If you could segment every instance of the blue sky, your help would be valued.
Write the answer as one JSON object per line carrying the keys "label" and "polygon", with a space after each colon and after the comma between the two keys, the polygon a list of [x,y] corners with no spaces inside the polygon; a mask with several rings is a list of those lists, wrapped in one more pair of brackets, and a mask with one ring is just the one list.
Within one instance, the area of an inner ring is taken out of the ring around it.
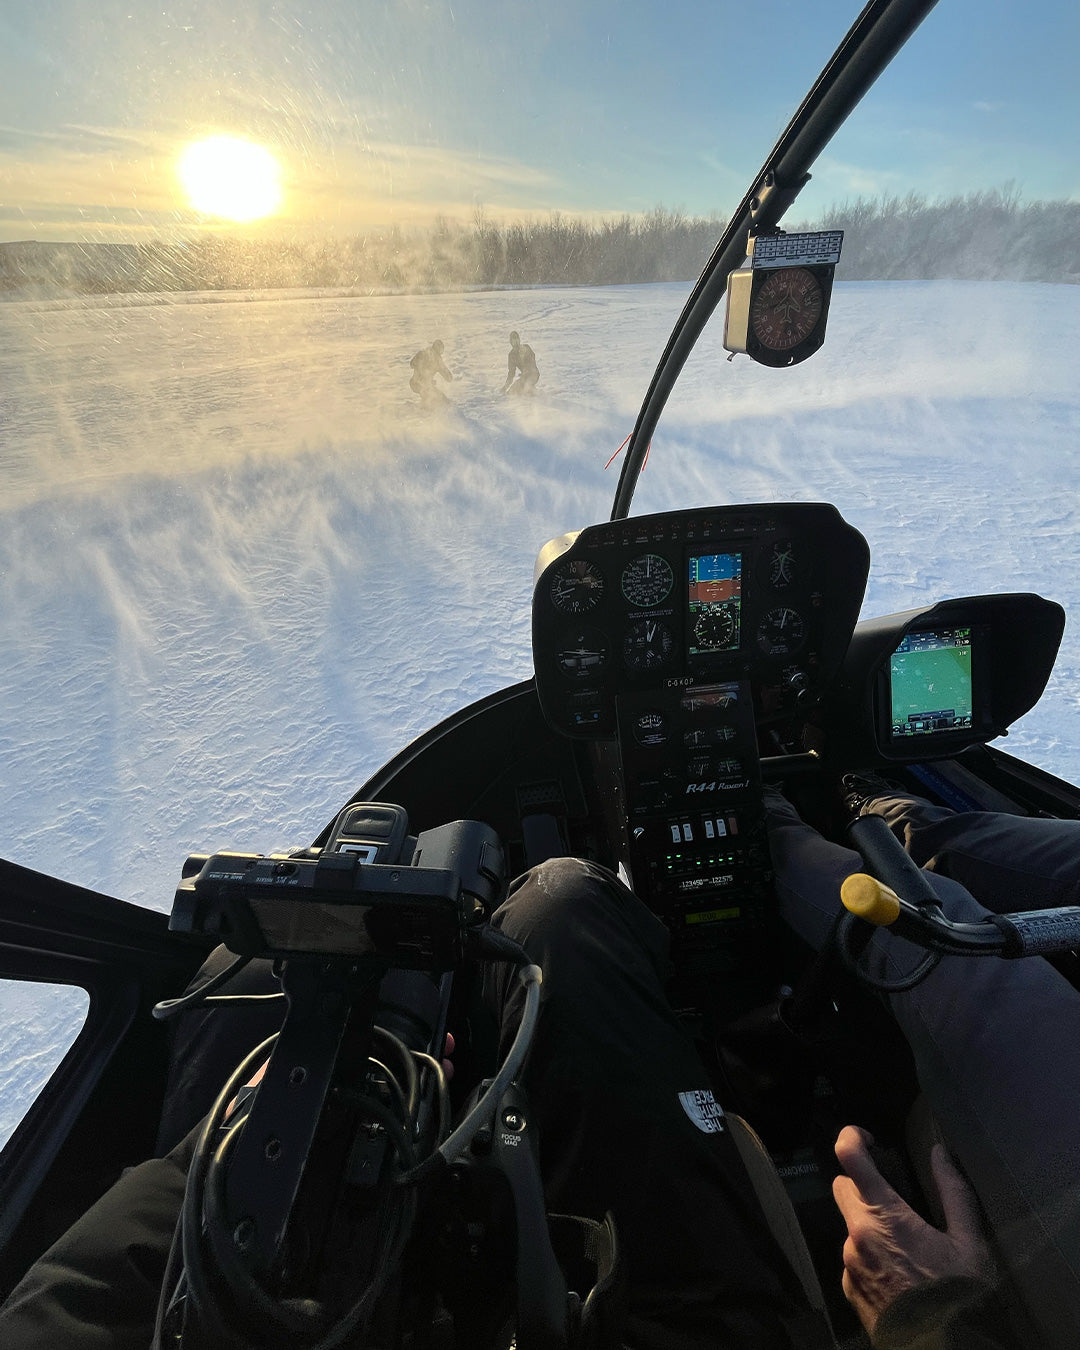
{"label": "blue sky", "polygon": [[[807,87],[857,14],[850,0],[783,0],[645,3],[635,0],[546,0],[530,6],[479,0],[177,0],[165,9],[135,0],[11,0],[0,20],[0,238],[124,239],[186,233],[208,223],[185,206],[173,168],[184,144],[215,132],[239,135],[269,146],[282,160],[287,198],[282,216],[244,231],[313,234],[428,222],[438,213],[467,221],[479,205],[494,220],[550,211],[620,214],[663,204],[697,214],[730,211]],[[802,215],[852,195],[917,190],[934,197],[1014,182],[1028,198],[1080,196],[1080,159],[1074,146],[1079,117],[1080,9],[1073,0],[943,0],[823,157],[796,212]]]}

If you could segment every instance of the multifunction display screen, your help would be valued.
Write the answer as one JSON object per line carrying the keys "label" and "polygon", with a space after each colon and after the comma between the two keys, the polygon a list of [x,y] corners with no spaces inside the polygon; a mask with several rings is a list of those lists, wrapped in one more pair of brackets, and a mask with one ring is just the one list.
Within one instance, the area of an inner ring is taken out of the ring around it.
{"label": "multifunction display screen", "polygon": [[690,557],[688,562],[689,654],[693,656],[737,650],[740,644],[742,588],[742,553],[717,553]]}
{"label": "multifunction display screen", "polygon": [[969,626],[906,634],[892,655],[890,663],[891,709],[891,733],[894,740],[966,729],[972,727],[973,705],[972,682],[972,634]]}

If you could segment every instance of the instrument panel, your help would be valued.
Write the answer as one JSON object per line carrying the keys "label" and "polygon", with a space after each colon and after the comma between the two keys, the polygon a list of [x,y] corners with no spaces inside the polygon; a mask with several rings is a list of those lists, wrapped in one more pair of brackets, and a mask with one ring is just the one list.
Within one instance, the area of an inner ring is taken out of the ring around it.
{"label": "instrument panel", "polygon": [[676,512],[598,525],[551,542],[540,553],[533,587],[533,652],[539,698],[549,725],[566,735],[599,740],[617,734],[617,695],[750,678],[763,698],[769,686],[815,689],[836,673],[859,612],[869,561],[866,541],[827,504],[796,503]]}
{"label": "instrument panel", "polygon": [[799,722],[840,668],[861,604],[870,559],[866,542],[829,504],[795,503],[692,510],[602,524],[551,542],[540,552],[534,580],[533,645],[536,686],[543,715],[555,731],[592,744],[600,810],[612,816],[621,837],[619,859],[637,893],[666,922],[676,952],[739,964],[737,953],[759,939],[774,914],[760,768],[759,733],[780,721]]}

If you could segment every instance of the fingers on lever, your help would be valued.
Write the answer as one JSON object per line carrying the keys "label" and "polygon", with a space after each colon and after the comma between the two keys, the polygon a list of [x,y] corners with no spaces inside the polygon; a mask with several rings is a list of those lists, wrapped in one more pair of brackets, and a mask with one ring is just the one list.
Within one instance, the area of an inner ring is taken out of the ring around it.
{"label": "fingers on lever", "polygon": [[835,1153],[848,1178],[852,1181],[866,1203],[880,1205],[894,1203],[900,1198],[881,1174],[869,1153],[869,1146],[873,1144],[873,1136],[860,1127],[847,1126],[840,1132],[835,1145]]}

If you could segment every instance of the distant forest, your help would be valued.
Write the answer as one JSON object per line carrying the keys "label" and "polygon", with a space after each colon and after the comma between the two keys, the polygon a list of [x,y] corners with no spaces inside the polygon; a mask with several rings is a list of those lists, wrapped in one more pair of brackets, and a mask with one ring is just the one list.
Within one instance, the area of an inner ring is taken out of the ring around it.
{"label": "distant forest", "polygon": [[[546,285],[597,285],[692,281],[707,260],[726,222],[659,207],[644,215],[587,221],[553,212],[546,217],[500,224],[478,209],[469,225],[440,219],[428,232],[387,231],[327,242],[255,242],[208,236],[187,243],[83,244],[28,241],[0,245],[0,294],[14,299],[32,295],[308,288],[335,288],[357,293],[403,293]],[[934,202],[916,195],[856,199],[830,209],[822,220],[788,224],[787,229],[844,229],[845,238],[838,280],[994,279],[1080,283],[1080,201],[1024,202],[1017,190],[1007,187]]]}

